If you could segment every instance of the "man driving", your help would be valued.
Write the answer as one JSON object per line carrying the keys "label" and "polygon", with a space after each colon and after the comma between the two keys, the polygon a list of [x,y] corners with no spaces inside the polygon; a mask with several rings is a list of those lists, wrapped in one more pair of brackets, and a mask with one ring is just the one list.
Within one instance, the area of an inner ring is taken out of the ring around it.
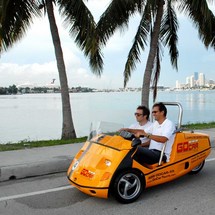
{"label": "man driving", "polygon": [[160,157],[163,146],[166,143],[163,160],[168,162],[170,158],[170,155],[175,135],[174,136],[175,127],[174,123],[168,119],[167,120],[166,114],[167,116],[167,109],[164,104],[160,102],[161,103],[155,103],[153,106],[152,110],[152,114],[155,120],[153,124],[149,127],[144,129],[145,130],[136,130],[134,134],[137,138],[143,135],[149,139],[150,139],[149,145],[148,149],[147,147],[138,146],[137,150],[133,158],[140,163],[154,164],[155,163],[159,162]]}

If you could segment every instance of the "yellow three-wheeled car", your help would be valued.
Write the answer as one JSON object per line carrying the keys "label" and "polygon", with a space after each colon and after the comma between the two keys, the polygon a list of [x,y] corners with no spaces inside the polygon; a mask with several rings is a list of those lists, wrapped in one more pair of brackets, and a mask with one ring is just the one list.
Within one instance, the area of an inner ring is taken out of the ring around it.
{"label": "yellow three-wheeled car", "polygon": [[[112,127],[111,124],[105,123],[110,128],[104,133],[101,129],[102,125],[97,129],[92,131],[90,136],[84,145],[74,158],[68,170],[67,175],[71,184],[83,192],[92,196],[106,198],[111,194],[115,196],[117,200],[123,203],[129,203],[135,201],[140,195],[143,189],[167,182],[175,179],[188,173],[192,174],[196,174],[203,168],[205,160],[209,154],[211,149],[209,137],[208,135],[200,133],[189,132],[181,129],[182,108],[179,103],[163,103],[166,105],[175,105],[179,107],[178,125],[175,132],[175,138],[169,162],[165,163],[160,159],[159,163],[151,165],[145,164],[141,164],[132,158],[135,152],[137,143],[139,142],[132,134],[124,132],[118,135],[110,133]],[[161,155],[161,159],[164,151],[164,147]]]}

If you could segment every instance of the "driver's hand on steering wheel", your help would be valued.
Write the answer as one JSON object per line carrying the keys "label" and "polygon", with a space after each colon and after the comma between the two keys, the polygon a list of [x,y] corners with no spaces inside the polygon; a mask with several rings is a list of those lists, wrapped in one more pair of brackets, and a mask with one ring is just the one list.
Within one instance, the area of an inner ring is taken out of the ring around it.
{"label": "driver's hand on steering wheel", "polygon": [[139,130],[141,131],[137,131],[135,134],[135,135],[137,138],[146,136],[147,135],[145,131],[143,130]]}
{"label": "driver's hand on steering wheel", "polygon": [[118,130],[118,132],[125,131],[127,131],[127,128],[122,128]]}

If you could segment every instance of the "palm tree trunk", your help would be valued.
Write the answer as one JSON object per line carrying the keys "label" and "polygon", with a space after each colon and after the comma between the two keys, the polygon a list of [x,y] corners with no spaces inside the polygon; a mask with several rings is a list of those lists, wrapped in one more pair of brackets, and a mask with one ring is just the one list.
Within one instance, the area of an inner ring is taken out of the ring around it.
{"label": "palm tree trunk", "polygon": [[69,93],[68,86],[66,71],[63,56],[60,39],[57,26],[56,23],[54,14],[52,0],[46,0],[47,12],[50,25],[50,28],[53,42],[55,51],[55,53],[59,75],[61,89],[62,109],[63,119],[62,132],[61,139],[67,139],[76,138],[76,135],[72,118]]}
{"label": "palm tree trunk", "polygon": [[153,29],[150,46],[149,54],[147,59],[146,68],[144,73],[142,89],[142,97],[141,104],[146,106],[149,107],[149,101],[150,87],[151,79],[154,63],[155,58],[157,50],[157,48],[159,37],[160,27],[163,14],[163,10],[164,0],[160,0],[159,2],[158,0],[158,6],[157,11],[156,18]]}

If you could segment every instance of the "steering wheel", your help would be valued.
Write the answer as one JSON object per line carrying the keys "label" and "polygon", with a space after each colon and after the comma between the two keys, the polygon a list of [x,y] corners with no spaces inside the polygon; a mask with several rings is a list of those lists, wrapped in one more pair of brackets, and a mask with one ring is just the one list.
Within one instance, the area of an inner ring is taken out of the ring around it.
{"label": "steering wheel", "polygon": [[135,138],[134,134],[131,133],[123,130],[118,134],[125,139],[129,140],[133,140]]}
{"label": "steering wheel", "polygon": [[121,131],[119,135],[123,137],[124,139],[131,140],[132,141],[131,145],[132,147],[136,147],[141,144],[141,142],[140,138],[136,138],[135,135],[129,132],[122,130],[124,131]]}

